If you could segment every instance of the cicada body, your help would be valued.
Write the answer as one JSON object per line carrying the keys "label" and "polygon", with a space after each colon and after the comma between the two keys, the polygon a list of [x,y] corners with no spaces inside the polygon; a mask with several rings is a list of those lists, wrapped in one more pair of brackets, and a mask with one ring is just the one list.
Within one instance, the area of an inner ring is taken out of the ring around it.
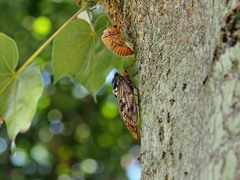
{"label": "cicada body", "polygon": [[116,27],[118,26],[114,26],[111,28],[107,28],[107,29],[103,31],[103,34],[101,38],[103,42],[109,50],[110,50],[114,53],[119,56],[125,57],[129,57],[130,55],[134,54],[134,51],[124,43],[128,42],[129,41],[120,38],[121,32],[120,28]]}
{"label": "cicada body", "polygon": [[112,87],[113,93],[118,100],[119,106],[119,111],[120,115],[127,127],[134,137],[134,138],[138,139],[138,133],[136,125],[138,118],[138,110],[136,101],[134,97],[134,88],[133,88],[131,80],[126,76],[125,77],[120,75],[119,73],[115,73],[112,82]]}

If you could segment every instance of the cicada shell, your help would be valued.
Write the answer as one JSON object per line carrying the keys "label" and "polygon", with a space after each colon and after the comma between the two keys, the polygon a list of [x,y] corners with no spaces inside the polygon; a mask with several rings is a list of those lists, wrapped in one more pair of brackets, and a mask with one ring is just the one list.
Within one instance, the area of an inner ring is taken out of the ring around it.
{"label": "cicada shell", "polygon": [[134,97],[134,88],[133,88],[131,80],[126,76],[122,76],[118,73],[115,73],[114,77],[112,81],[112,87],[113,93],[118,100],[119,106],[119,111],[120,115],[124,122],[127,127],[134,137],[134,138],[138,139],[138,133],[136,125],[136,123],[138,119],[138,110],[136,101]]}
{"label": "cicada shell", "polygon": [[124,43],[128,42],[129,41],[120,38],[121,32],[120,28],[116,26],[111,27],[113,28],[107,28],[107,29],[103,31],[103,34],[101,38],[103,42],[109,50],[110,50],[114,53],[119,56],[125,57],[129,57],[130,55],[134,54],[134,51]]}

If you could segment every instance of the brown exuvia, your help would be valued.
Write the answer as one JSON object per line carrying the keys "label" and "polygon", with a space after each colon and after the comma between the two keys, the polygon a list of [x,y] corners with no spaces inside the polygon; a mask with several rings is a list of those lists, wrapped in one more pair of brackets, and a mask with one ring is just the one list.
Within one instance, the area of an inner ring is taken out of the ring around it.
{"label": "brown exuvia", "polygon": [[111,28],[107,28],[107,29],[103,31],[103,34],[101,38],[103,42],[109,50],[110,50],[114,53],[119,56],[125,57],[129,57],[130,55],[134,54],[134,51],[124,43],[128,42],[129,41],[120,38],[120,37],[122,34],[120,28],[115,25]]}

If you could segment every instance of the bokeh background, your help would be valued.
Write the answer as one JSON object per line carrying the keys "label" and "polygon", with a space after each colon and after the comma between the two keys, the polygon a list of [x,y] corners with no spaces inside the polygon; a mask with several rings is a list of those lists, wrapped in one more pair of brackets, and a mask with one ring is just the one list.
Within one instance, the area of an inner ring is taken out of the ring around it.
{"label": "bokeh background", "polygon": [[[86,179],[107,180],[123,180],[125,179],[136,180],[140,179],[141,170],[137,160],[140,152],[140,147],[127,129],[119,116],[117,101],[112,93],[111,86],[111,81],[114,71],[110,73],[106,80],[106,84],[99,92],[97,96],[97,103],[94,102],[93,98],[83,86],[75,83],[69,78],[63,78],[56,85],[52,84],[53,81],[51,59],[51,44],[34,60],[41,66],[44,83],[44,92],[39,102],[37,113],[29,126],[22,130],[22,133],[17,136],[16,142],[16,147],[11,150],[11,142],[8,137],[5,124],[0,127],[0,180],[10,180],[48,179],[67,180],[77,179],[82,180]],[[16,42],[19,50],[20,58],[19,67],[65,22],[79,9],[76,5],[76,0],[0,0],[0,31],[13,38]]]}

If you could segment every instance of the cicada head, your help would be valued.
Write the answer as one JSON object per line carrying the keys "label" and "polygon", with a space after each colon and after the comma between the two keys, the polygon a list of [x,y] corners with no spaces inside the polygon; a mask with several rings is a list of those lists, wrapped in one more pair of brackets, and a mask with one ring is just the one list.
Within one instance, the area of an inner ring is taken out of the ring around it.
{"label": "cicada head", "polygon": [[103,32],[102,39],[107,37],[110,36],[120,35],[121,33],[120,27],[119,29],[118,26],[114,25],[113,27],[110,27],[104,30]]}
{"label": "cicada head", "polygon": [[121,34],[121,29],[116,25],[115,25],[111,28],[110,29],[111,33],[116,34]]}
{"label": "cicada head", "polygon": [[112,91],[115,97],[118,98],[118,83],[119,75],[120,74],[116,73],[115,72],[114,77],[112,81]]}
{"label": "cicada head", "polygon": [[110,30],[109,32],[109,28],[108,28],[104,30],[103,33],[102,38],[101,36],[102,40],[107,37],[111,35]]}

